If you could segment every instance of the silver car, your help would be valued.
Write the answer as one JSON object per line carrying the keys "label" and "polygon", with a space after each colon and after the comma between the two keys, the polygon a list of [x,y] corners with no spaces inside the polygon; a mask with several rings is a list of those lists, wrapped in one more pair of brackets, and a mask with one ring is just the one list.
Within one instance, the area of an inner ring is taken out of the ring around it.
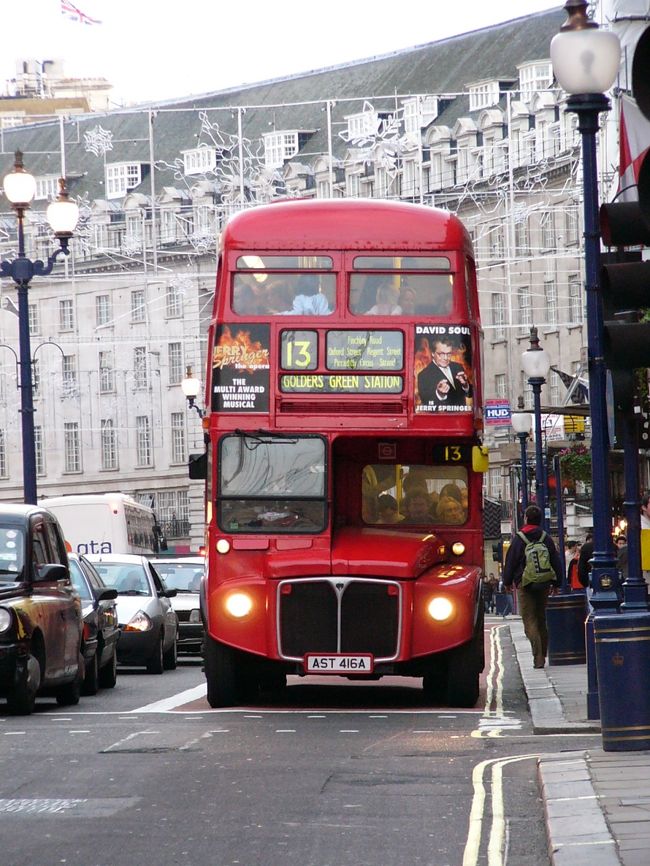
{"label": "silver car", "polygon": [[92,562],[106,586],[117,589],[117,609],[121,635],[117,649],[118,662],[125,665],[146,666],[147,673],[158,674],[175,668],[177,663],[178,620],[170,599],[176,595],[176,590],[167,588],[155,568],[145,556],[122,554],[90,554],[87,558]]}
{"label": "silver car", "polygon": [[189,556],[185,557],[156,557],[150,559],[168,588],[177,590],[177,594],[172,600],[172,605],[178,617],[179,623],[179,634],[178,647],[180,653],[202,653],[204,631],[200,609],[200,590],[205,571],[205,559],[201,557]]}

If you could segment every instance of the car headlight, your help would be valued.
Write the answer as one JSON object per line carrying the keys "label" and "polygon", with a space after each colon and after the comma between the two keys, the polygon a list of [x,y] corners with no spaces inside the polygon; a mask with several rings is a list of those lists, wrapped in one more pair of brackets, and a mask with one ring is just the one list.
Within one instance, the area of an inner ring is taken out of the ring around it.
{"label": "car headlight", "polygon": [[432,619],[438,622],[443,622],[449,619],[452,615],[454,611],[454,605],[448,598],[442,597],[435,597],[429,602],[427,610]]}
{"label": "car headlight", "polygon": [[152,620],[150,618],[144,611],[138,611],[124,628],[124,631],[129,631],[144,632],[150,630],[153,626]]}
{"label": "car headlight", "polygon": [[226,611],[235,618],[239,619],[248,615],[253,607],[253,600],[247,593],[241,592],[234,592],[227,597],[224,603]]}
{"label": "car headlight", "polygon": [[200,609],[194,609],[190,611],[189,622],[193,624],[197,624],[201,622]]}
{"label": "car headlight", "polygon": [[0,608],[0,634],[6,632],[11,628],[13,620],[10,611],[4,608]]}

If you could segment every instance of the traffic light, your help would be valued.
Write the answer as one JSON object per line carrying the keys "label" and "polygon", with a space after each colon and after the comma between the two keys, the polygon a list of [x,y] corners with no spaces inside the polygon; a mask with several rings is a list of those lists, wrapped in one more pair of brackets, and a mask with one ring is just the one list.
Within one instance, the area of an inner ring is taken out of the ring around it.
{"label": "traffic light", "polygon": [[[642,252],[637,248],[650,247],[650,150],[646,150],[638,170],[637,183],[638,200],[617,202],[603,205],[600,210],[600,228],[604,244],[617,250],[603,257],[600,278],[604,325],[603,344],[606,365],[612,372],[615,403],[618,409],[630,411],[636,395],[634,369],[650,367],[650,317],[645,313],[650,307],[650,261],[644,261]],[[639,39],[635,50],[632,69],[632,86],[637,106],[645,118],[650,122],[650,26]],[[650,147],[650,132],[646,146]]]}
{"label": "traffic light", "polygon": [[496,541],[492,545],[492,557],[494,562],[503,563],[503,540]]}

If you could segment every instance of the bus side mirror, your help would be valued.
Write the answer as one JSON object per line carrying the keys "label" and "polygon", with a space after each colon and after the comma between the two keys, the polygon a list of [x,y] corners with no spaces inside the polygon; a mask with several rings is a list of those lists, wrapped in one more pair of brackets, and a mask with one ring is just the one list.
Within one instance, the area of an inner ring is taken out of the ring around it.
{"label": "bus side mirror", "polygon": [[193,453],[189,455],[188,467],[189,473],[189,478],[194,480],[207,479],[207,451],[200,453]]}
{"label": "bus side mirror", "polygon": [[489,457],[488,448],[485,446],[473,446],[472,451],[472,468],[474,472],[485,473],[488,471],[489,465]]}

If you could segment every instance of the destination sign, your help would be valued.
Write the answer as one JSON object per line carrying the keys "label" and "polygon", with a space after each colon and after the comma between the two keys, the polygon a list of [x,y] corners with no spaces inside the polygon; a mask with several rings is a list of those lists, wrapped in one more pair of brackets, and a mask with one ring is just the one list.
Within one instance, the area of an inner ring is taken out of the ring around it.
{"label": "destination sign", "polygon": [[329,370],[369,370],[378,371],[399,370],[403,368],[404,340],[402,331],[356,330],[329,330],[327,334],[327,352],[326,365]]}
{"label": "destination sign", "polygon": [[343,374],[339,375],[307,374],[285,374],[280,377],[280,387],[282,392],[287,393],[401,393],[403,389],[403,380],[401,376]]}

